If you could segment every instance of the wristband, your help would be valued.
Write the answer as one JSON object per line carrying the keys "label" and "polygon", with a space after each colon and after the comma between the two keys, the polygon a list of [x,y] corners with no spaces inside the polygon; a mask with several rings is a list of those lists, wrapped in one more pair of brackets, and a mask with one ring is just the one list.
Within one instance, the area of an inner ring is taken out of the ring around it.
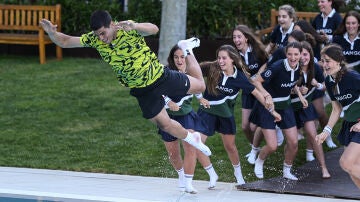
{"label": "wristband", "polygon": [[196,98],[199,99],[203,98],[203,94],[201,93],[197,94],[195,94]]}
{"label": "wristband", "polygon": [[171,100],[169,97],[166,96],[164,98],[166,106]]}
{"label": "wristband", "polygon": [[318,82],[317,88],[318,90],[322,90],[324,86],[323,84],[319,83]]}
{"label": "wristband", "polygon": [[330,126],[326,125],[323,130],[323,132],[327,132],[330,136],[332,132],[332,128]]}

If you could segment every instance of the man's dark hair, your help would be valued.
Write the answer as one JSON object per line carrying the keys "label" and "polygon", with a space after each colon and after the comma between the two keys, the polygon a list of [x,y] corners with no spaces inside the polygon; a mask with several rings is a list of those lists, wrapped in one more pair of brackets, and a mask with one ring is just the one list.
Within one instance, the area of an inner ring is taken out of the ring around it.
{"label": "man's dark hair", "polygon": [[99,29],[102,27],[108,28],[109,27],[112,20],[112,18],[108,11],[100,10],[98,10],[93,12],[90,18],[90,28],[94,31]]}

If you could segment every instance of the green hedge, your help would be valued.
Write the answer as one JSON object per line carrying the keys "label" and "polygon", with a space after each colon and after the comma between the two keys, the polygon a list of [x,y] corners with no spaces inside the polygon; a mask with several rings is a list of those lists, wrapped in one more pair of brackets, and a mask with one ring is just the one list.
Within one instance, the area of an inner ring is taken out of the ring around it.
{"label": "green hedge", "polygon": [[[235,25],[241,23],[246,24],[255,30],[268,27],[270,23],[270,10],[273,8],[277,9],[280,5],[287,4],[288,0],[192,0],[188,0],[187,21],[187,36],[197,36],[203,38],[227,38],[231,37],[232,31]],[[89,31],[89,26],[88,21],[93,10],[100,9],[105,9],[109,11],[115,20],[132,19],[141,22],[148,21],[160,26],[161,22],[161,0],[128,0],[128,12],[124,14],[122,0],[80,0],[76,1],[72,0],[5,0],[4,3],[15,4],[41,4],[52,5],[58,3],[62,4],[62,29],[65,33],[77,35]],[[290,3],[297,11],[318,11],[317,0],[295,0]],[[351,4],[342,11],[353,9],[357,0],[351,0]]]}

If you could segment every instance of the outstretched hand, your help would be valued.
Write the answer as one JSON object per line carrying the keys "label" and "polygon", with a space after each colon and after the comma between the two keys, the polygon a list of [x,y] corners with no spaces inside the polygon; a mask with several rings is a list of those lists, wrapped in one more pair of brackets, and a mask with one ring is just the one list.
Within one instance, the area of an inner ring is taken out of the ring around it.
{"label": "outstretched hand", "polygon": [[50,21],[46,19],[42,19],[40,22],[41,27],[45,30],[44,31],[50,35],[54,34],[57,30],[57,25],[53,25]]}
{"label": "outstretched hand", "polygon": [[324,142],[329,134],[328,134],[324,132],[319,133],[321,134],[316,135],[315,139],[317,144],[320,145]]}
{"label": "outstretched hand", "polygon": [[134,22],[130,20],[126,21],[122,21],[115,23],[115,27],[119,30],[129,31],[135,29],[135,27],[137,23]]}

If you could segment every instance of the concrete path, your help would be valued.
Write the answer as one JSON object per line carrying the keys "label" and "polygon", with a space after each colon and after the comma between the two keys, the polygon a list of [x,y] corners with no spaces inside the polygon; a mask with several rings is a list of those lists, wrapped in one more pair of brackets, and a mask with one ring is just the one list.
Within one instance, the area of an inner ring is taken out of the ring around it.
{"label": "concrete path", "polygon": [[208,181],[194,181],[194,185],[198,190],[199,194],[193,194],[183,193],[177,190],[177,179],[120,175],[63,171],[39,169],[35,169],[4,167],[0,167],[0,201],[8,201],[8,197],[15,198],[35,199],[33,201],[54,201],[77,202],[86,202],[84,201],[96,202],[100,201],[105,202],[152,202],[156,201],[177,202],[188,202],[192,201],[207,202],[230,202],[234,201],[253,202],[290,202],[355,202],[355,200],[334,199],[328,198],[306,196],[243,191],[236,190],[233,183],[226,183],[218,182],[215,190],[207,190]]}

